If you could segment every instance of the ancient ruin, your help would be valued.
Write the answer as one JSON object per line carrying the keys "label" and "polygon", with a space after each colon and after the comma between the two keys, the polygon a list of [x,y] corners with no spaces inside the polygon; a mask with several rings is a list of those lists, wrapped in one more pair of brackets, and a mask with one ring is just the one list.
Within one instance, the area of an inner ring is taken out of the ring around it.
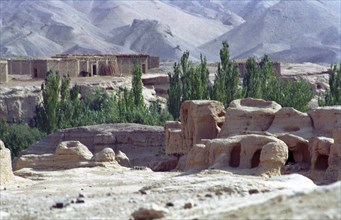
{"label": "ancient ruin", "polygon": [[[339,173],[340,168],[339,143],[341,119],[341,108],[336,106],[314,109],[305,114],[292,108],[282,108],[278,103],[255,99],[233,100],[225,112],[216,101],[185,101],[181,107],[181,123],[168,121],[165,125],[166,147],[166,153],[172,155],[184,155],[176,168],[181,170],[226,169],[239,173],[237,169],[252,169],[248,173],[259,175],[279,175],[286,172],[288,173],[299,172],[317,181],[327,182],[340,180]],[[215,111],[208,111],[207,106],[215,106]],[[210,118],[210,122],[202,123],[204,118]],[[198,115],[198,111],[201,117],[187,117],[193,115]],[[197,109],[207,109],[201,111]]]}
{"label": "ancient ruin", "polygon": [[[226,110],[221,102],[213,101],[187,101],[182,104],[180,121],[168,122],[162,127],[133,124],[116,124],[98,125],[60,130],[50,135],[22,152],[14,161],[14,176],[11,167],[10,152],[0,142],[1,176],[1,185],[0,192],[3,206],[0,210],[5,219],[27,216],[27,209],[36,211],[31,215],[36,218],[51,216],[55,218],[70,218],[92,216],[94,212],[98,218],[116,217],[120,218],[131,217],[135,219],[154,218],[212,217],[224,219],[236,216],[250,216],[249,212],[239,208],[240,204],[252,210],[256,203],[267,204],[273,208],[260,207],[267,216],[282,216],[282,209],[290,209],[284,217],[292,218],[299,216],[324,218],[327,211],[332,218],[341,217],[335,204],[340,202],[341,158],[341,107],[318,108],[304,114],[291,108],[282,108],[278,103],[255,99],[234,100]],[[19,202],[20,207],[26,207],[14,212],[10,202],[18,199],[23,193],[29,201]],[[321,196],[328,199],[328,204],[320,203]],[[310,207],[309,211],[302,214],[301,209]],[[113,205],[112,214],[108,208],[108,204]],[[331,185],[319,187],[315,183]],[[234,208],[226,212],[226,206]],[[324,123],[332,124],[334,128],[329,127]]]}

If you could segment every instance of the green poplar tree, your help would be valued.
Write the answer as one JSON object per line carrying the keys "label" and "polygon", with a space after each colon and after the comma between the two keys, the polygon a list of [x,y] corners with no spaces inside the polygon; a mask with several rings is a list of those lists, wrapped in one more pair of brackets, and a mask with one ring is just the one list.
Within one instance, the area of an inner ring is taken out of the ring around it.
{"label": "green poplar tree", "polygon": [[209,82],[209,71],[207,67],[207,61],[206,57],[203,57],[201,53],[200,58],[200,65],[198,66],[198,70],[200,77],[200,84],[199,99],[209,99],[210,97],[210,92],[209,94],[210,89]]}
{"label": "green poplar tree", "polygon": [[137,62],[134,67],[133,77],[132,82],[132,92],[134,96],[134,102],[135,106],[139,107],[143,107],[144,105],[144,101],[142,93],[142,86],[143,88],[142,81],[142,71],[140,66]]}
{"label": "green poplar tree", "polygon": [[260,98],[262,97],[262,84],[263,86],[262,80],[264,80],[264,78],[262,77],[260,69],[255,59],[253,58],[249,58],[246,62],[246,71],[245,75],[243,79],[243,83],[245,95],[245,97]]}
{"label": "green poplar tree", "polygon": [[180,77],[181,73],[180,69],[180,65],[176,63],[174,63],[173,70],[174,68],[173,74],[169,73],[167,74],[169,75],[170,87],[168,91],[168,97],[169,95],[168,102],[168,110],[174,118],[174,119],[178,119],[179,117],[180,108],[182,101],[182,97],[181,99],[182,94]]}
{"label": "green poplar tree", "polygon": [[329,86],[330,88],[324,99],[324,101],[320,101],[319,104],[323,106],[324,105],[330,106],[335,105],[341,105],[341,64],[340,62],[339,66],[335,65],[332,66],[331,69],[332,70],[330,74],[329,75]]}
{"label": "green poplar tree", "polygon": [[232,100],[237,99],[241,97],[241,92],[239,86],[239,74],[238,69],[235,63],[233,63],[230,59],[229,47],[228,43],[224,41],[223,43],[223,47],[220,51],[220,63],[218,64],[218,68],[211,94],[211,98],[219,101],[223,102],[226,107]]}
{"label": "green poplar tree", "polygon": [[272,62],[269,57],[266,54],[262,59],[259,65],[260,67],[261,74],[262,92],[262,98],[266,100],[270,100],[277,101],[279,100],[281,91],[279,78],[275,75],[274,66]]}
{"label": "green poplar tree", "polygon": [[61,82],[61,78],[58,72],[54,73],[51,71],[49,71],[45,80],[41,87],[43,100],[36,108],[36,116],[35,120],[37,125],[40,129],[48,134],[52,133],[53,131],[57,130],[58,126],[58,110],[60,106],[60,98]]}

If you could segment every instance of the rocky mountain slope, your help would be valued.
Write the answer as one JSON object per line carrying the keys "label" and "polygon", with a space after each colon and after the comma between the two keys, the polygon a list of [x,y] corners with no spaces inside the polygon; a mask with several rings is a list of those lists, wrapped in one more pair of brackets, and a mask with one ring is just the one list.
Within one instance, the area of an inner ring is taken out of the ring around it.
{"label": "rocky mountain slope", "polygon": [[[175,7],[159,1],[108,1],[2,1],[0,6],[1,12],[1,44],[0,51],[1,55],[48,56],[58,53],[147,53],[159,56],[163,59],[170,58],[178,58],[184,49],[195,51],[198,46],[218,36],[231,29],[230,26],[225,25],[218,21],[201,17],[187,13]],[[149,19],[156,20],[163,28],[154,27],[145,29],[150,23]],[[127,39],[128,35],[139,38],[142,33],[145,37],[136,42]],[[141,27],[134,20],[139,18],[145,25]],[[155,50],[149,50],[150,47],[158,48]],[[180,53],[175,52],[180,49]]]}
{"label": "rocky mountain slope", "polygon": [[31,56],[38,57],[49,56],[59,53],[147,53],[153,55],[160,56],[162,60],[178,59],[185,50],[190,50],[193,59],[197,59],[202,52],[210,61],[218,60],[221,41],[226,40],[231,44],[231,54],[233,58],[245,58],[251,56],[261,56],[265,53],[269,54],[274,60],[301,62],[309,61],[330,63],[339,61],[341,57],[341,42],[340,20],[341,4],[340,0],[322,1],[314,0],[292,1],[275,0],[271,1],[260,0],[230,1],[154,1],[74,0],[65,1],[59,0],[52,1],[4,0],[0,2],[0,56]]}
{"label": "rocky mountain slope", "polygon": [[341,43],[340,32],[340,13],[337,8],[340,10],[340,2],[334,1],[334,8],[332,3],[326,4],[321,1],[273,1],[265,2],[251,1],[238,11],[246,20],[246,22],[237,27],[216,39],[203,45],[202,48],[213,53],[217,53],[221,47],[221,41],[226,40],[230,43],[231,49],[231,54],[236,58],[243,59],[252,56],[261,56],[265,53],[270,55],[274,60],[283,60],[293,62],[302,62],[306,61],[315,62],[337,62],[340,58],[340,47]]}

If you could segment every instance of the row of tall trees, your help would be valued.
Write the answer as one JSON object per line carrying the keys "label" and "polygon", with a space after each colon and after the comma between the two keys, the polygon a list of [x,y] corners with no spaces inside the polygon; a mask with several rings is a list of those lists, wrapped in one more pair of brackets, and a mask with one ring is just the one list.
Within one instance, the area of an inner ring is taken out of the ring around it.
{"label": "row of tall trees", "polygon": [[81,97],[79,86],[75,85],[71,88],[70,83],[70,78],[66,76],[61,77],[58,72],[49,72],[45,81],[42,85],[43,100],[36,108],[36,113],[33,125],[48,134],[52,133],[58,129],[81,126],[106,123],[137,123],[155,125],[161,125],[167,120],[172,120],[171,115],[165,110],[161,109],[159,101],[157,101],[148,107],[145,105],[142,93],[142,71],[139,65],[135,65],[132,82],[132,90],[125,89],[120,92],[110,94],[106,91],[98,89],[95,94],[85,97]]}
{"label": "row of tall trees", "polygon": [[168,104],[168,108],[173,117],[177,119],[179,115],[180,106],[183,101],[191,99],[209,99],[221,101],[226,106],[235,99],[250,97],[276,101],[284,107],[293,107],[300,111],[304,111],[308,110],[308,102],[312,99],[313,95],[310,87],[306,82],[300,81],[295,82],[285,81],[282,82],[276,75],[274,69],[274,65],[266,54],[259,63],[253,58],[249,58],[246,62],[246,72],[241,82],[239,68],[237,64],[230,59],[229,46],[227,42],[223,42],[220,52],[220,63],[218,63],[217,71],[215,77],[214,83],[210,85],[206,58],[201,57],[199,65],[195,65],[189,59],[189,51],[185,51],[182,57],[180,63],[175,63],[173,69],[173,73],[169,73],[170,83],[169,97]]}
{"label": "row of tall trees", "polygon": [[180,106],[183,101],[190,100],[194,100],[207,99],[210,97],[209,76],[209,72],[207,66],[207,61],[205,57],[200,56],[200,64],[195,66],[189,59],[189,52],[185,51],[181,59],[180,63],[175,63],[173,67],[174,71],[173,73],[169,73],[170,87],[169,91],[168,110],[172,114],[174,118],[179,118]]}

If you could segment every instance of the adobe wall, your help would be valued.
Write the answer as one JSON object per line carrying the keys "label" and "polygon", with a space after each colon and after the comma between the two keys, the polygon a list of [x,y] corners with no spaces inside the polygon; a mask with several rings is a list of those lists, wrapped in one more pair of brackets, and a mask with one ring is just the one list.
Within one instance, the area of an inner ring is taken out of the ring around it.
{"label": "adobe wall", "polygon": [[32,60],[32,70],[31,68],[32,74],[32,78],[45,78],[48,70],[47,65],[47,60]]}
{"label": "adobe wall", "polygon": [[148,69],[159,68],[160,66],[160,58],[155,56],[149,56],[148,61]]}
{"label": "adobe wall", "polygon": [[140,63],[142,72],[145,73],[146,73],[149,68],[148,67],[148,56],[147,56],[140,57],[131,55],[133,56],[126,55],[128,56],[118,56],[117,59],[118,69],[121,75],[132,75],[134,70],[134,66],[136,62]]}
{"label": "adobe wall", "polygon": [[0,84],[4,84],[8,82],[8,65],[7,61],[0,61]]}
{"label": "adobe wall", "polygon": [[8,66],[8,74],[30,74],[34,78],[45,78],[48,70],[57,71],[62,75],[68,74],[71,77],[102,75],[110,75],[115,76],[128,75],[132,75],[136,61],[141,64],[142,73],[146,73],[149,68],[149,63],[154,68],[159,66],[159,57],[151,57],[150,61],[148,55],[104,55],[100,56],[76,55],[71,56],[67,55],[61,56],[56,56],[51,59],[31,60],[10,60]]}
{"label": "adobe wall", "polygon": [[48,70],[57,71],[62,75],[67,75],[67,74],[71,77],[77,77],[79,74],[79,65],[77,60],[73,60],[69,59],[71,60],[48,60],[47,63],[47,68]]}
{"label": "adobe wall", "polygon": [[8,60],[8,72],[9,74],[13,74],[26,75],[24,74],[32,75],[32,60]]}

